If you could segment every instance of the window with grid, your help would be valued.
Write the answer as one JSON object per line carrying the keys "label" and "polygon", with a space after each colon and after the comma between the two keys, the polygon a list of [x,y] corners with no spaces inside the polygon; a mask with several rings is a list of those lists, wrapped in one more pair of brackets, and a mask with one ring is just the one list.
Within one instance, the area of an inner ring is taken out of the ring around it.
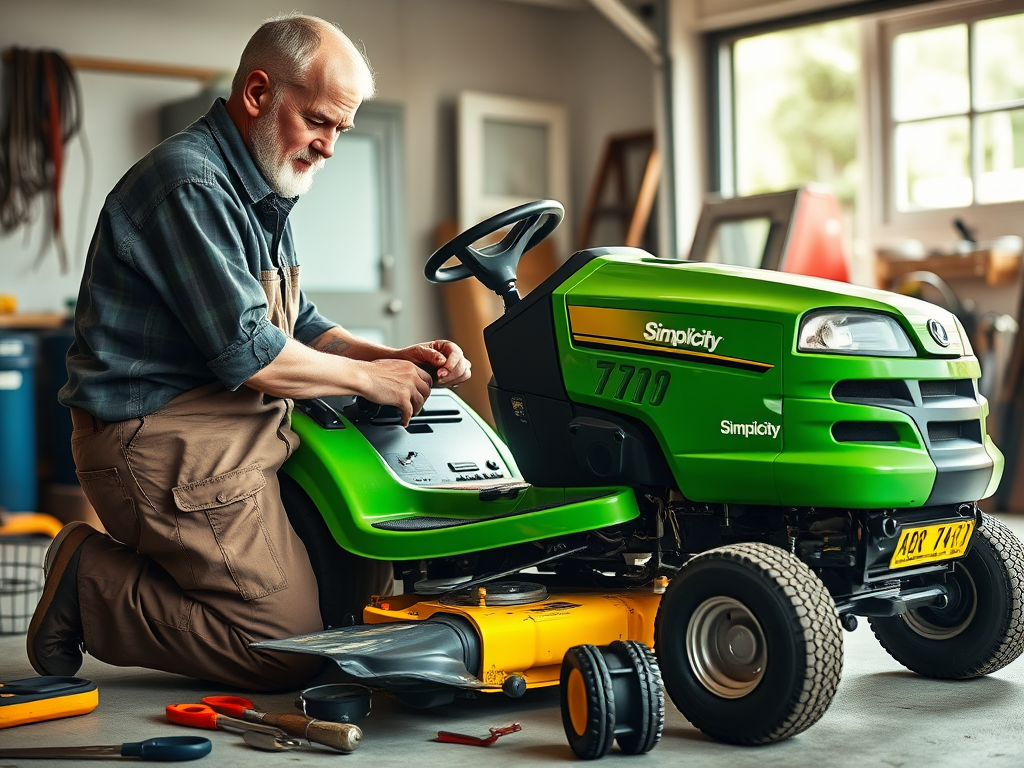
{"label": "window with grid", "polygon": [[1024,15],[1018,2],[1016,12],[1006,13],[1007,4],[974,3],[959,9],[954,20],[947,14],[914,19],[913,26],[893,25],[885,39],[889,46],[889,119],[891,143],[890,187],[893,206],[897,212],[958,208],[1024,200]]}

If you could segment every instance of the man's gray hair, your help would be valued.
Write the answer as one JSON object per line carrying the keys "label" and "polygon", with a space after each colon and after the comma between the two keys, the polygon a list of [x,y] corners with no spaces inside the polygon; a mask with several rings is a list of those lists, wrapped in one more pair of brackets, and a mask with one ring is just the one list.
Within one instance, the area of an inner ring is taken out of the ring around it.
{"label": "man's gray hair", "polygon": [[342,31],[338,25],[317,17],[294,13],[276,16],[264,22],[252,36],[243,51],[231,85],[232,93],[240,92],[249,74],[255,70],[263,70],[269,76],[275,99],[279,99],[284,90],[278,86],[290,86],[301,82],[321,43],[326,26],[336,29],[365,69],[362,86],[364,98],[370,98],[374,92],[373,73],[365,56]]}

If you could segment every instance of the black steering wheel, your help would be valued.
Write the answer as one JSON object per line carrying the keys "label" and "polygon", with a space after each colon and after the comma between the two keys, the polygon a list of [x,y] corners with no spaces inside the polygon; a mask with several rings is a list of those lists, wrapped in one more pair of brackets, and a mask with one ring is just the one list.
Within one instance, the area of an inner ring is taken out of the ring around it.
{"label": "black steering wheel", "polygon": [[[432,254],[425,265],[424,272],[427,280],[436,283],[448,283],[474,276],[504,299],[506,308],[520,299],[515,286],[517,266],[523,254],[545,239],[559,224],[564,216],[564,207],[555,200],[539,200],[515,207],[484,220],[455,237]],[[477,249],[471,246],[475,241],[511,225],[512,229],[497,243]],[[453,256],[462,263],[449,267],[442,266]]]}

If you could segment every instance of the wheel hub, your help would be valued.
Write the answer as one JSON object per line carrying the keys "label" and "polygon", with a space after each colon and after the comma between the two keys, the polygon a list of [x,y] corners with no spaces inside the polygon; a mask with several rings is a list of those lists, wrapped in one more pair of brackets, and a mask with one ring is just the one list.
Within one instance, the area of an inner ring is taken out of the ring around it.
{"label": "wheel hub", "polygon": [[920,636],[933,640],[949,640],[963,632],[973,621],[977,608],[977,588],[969,572],[962,564],[958,564],[946,585],[948,598],[944,606],[925,607],[908,610],[902,617],[908,626]]}
{"label": "wheel hub", "polygon": [[728,648],[730,653],[735,660],[742,665],[748,665],[753,662],[757,651],[757,642],[752,632],[746,626],[735,626],[730,629],[728,635]]}
{"label": "wheel hub", "polygon": [[686,635],[687,653],[691,667],[696,677],[707,690],[724,698],[733,699],[748,695],[760,682],[763,676],[767,659],[767,646],[761,626],[751,611],[739,601],[724,595],[706,599],[694,612],[689,622]]}

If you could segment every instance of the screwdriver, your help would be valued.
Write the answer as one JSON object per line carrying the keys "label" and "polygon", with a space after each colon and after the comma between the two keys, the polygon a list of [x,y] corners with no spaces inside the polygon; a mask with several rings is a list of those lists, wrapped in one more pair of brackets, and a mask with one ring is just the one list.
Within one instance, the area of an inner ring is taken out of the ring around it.
{"label": "screwdriver", "polygon": [[32,748],[0,749],[0,759],[36,759],[40,758],[59,759],[105,759],[136,758],[146,761],[156,761],[167,762],[199,759],[210,753],[212,745],[209,739],[194,737],[160,737],[138,742],[129,742],[117,745],[69,747],[38,747]]}
{"label": "screwdriver", "polygon": [[202,703],[210,707],[221,714],[251,722],[279,728],[290,735],[304,738],[308,741],[328,746],[343,753],[350,753],[359,747],[363,733],[358,725],[347,723],[338,723],[312,719],[304,715],[271,713],[263,712],[256,709],[252,701],[244,698],[232,696],[211,696],[202,698]]}

